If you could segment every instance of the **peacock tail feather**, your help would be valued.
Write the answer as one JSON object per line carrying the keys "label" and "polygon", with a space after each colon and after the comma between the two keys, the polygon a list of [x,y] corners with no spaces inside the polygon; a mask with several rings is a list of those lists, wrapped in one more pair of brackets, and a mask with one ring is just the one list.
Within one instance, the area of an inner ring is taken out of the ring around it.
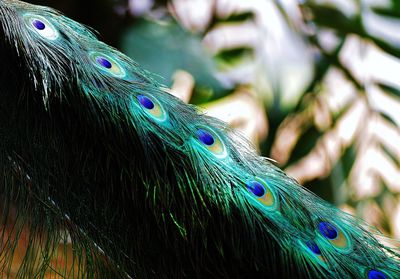
{"label": "peacock tail feather", "polygon": [[[380,233],[363,222],[316,197],[264,158],[257,156],[250,144],[223,123],[200,112],[195,108],[164,92],[152,76],[125,55],[97,40],[92,31],[52,9],[12,0],[0,0],[0,60],[2,64],[0,72],[0,166],[1,170],[0,201],[0,272],[3,278],[135,278],[346,278],[393,279],[400,277],[400,252],[379,242]],[[21,260],[17,267],[14,263],[16,258]],[[19,249],[22,241],[25,248]]]}

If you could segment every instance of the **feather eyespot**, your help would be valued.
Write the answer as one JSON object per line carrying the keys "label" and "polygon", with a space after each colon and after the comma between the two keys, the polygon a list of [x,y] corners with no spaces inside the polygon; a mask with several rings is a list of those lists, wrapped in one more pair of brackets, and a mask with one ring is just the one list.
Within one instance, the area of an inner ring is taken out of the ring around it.
{"label": "feather eyespot", "polygon": [[306,242],[306,246],[308,247],[310,251],[314,253],[314,254],[319,256],[320,254],[321,256],[321,251],[317,244],[314,241],[310,240]]}
{"label": "feather eyespot", "polygon": [[303,254],[312,261],[322,266],[327,267],[327,263],[326,259],[322,254],[322,252],[320,248],[317,244],[317,243],[312,240],[308,240],[304,242],[299,240],[299,243],[305,253]]}
{"label": "feather eyespot", "polygon": [[41,21],[37,19],[35,19],[32,21],[32,25],[37,29],[40,30],[44,30],[46,27],[46,25]]}
{"label": "feather eyespot", "polygon": [[256,178],[254,179],[248,180],[245,184],[245,185],[247,189],[253,196],[257,201],[264,205],[266,209],[272,210],[276,210],[279,206],[278,198],[277,198],[275,194],[266,181],[260,178]]}
{"label": "feather eyespot", "polygon": [[145,95],[139,95],[136,97],[140,105],[144,110],[145,113],[149,116],[155,120],[159,122],[163,122],[167,120],[167,114],[161,104],[156,100]]}
{"label": "feather eyespot", "polygon": [[150,110],[154,109],[155,105],[153,101],[149,98],[143,95],[140,95],[136,98],[138,98],[138,100],[142,107],[146,108],[146,109]]}
{"label": "feather eyespot", "polygon": [[337,238],[338,236],[338,232],[336,228],[331,224],[327,222],[320,222],[318,226],[320,233],[326,238],[330,240],[333,240]]}
{"label": "feather eyespot", "polygon": [[90,52],[89,56],[92,62],[96,67],[104,72],[109,74],[115,77],[122,78],[126,76],[126,72],[125,71],[119,63],[114,59],[108,55],[102,53],[96,52]]}
{"label": "feather eyespot", "polygon": [[218,134],[210,129],[203,126],[199,126],[195,133],[195,138],[200,146],[204,149],[211,153],[216,157],[221,159],[227,157],[227,150],[224,144]]}
{"label": "feather eyespot", "polygon": [[196,135],[199,141],[208,146],[210,146],[214,144],[215,142],[214,137],[207,131],[202,129],[198,129],[196,132]]}
{"label": "feather eyespot", "polygon": [[350,251],[352,247],[351,239],[349,237],[337,224],[334,224],[330,222],[324,221],[320,222],[319,221],[318,228],[319,234],[327,241],[331,244],[338,250],[346,253]]}
{"label": "feather eyespot", "polygon": [[110,61],[103,57],[99,56],[97,57],[96,58],[96,62],[100,65],[108,69],[111,69],[112,67],[112,65]]}
{"label": "feather eyespot", "polygon": [[368,279],[388,279],[387,275],[382,272],[378,270],[372,269],[373,270],[369,270],[366,275]]}
{"label": "feather eyespot", "polygon": [[264,195],[266,191],[265,187],[260,183],[257,181],[250,181],[246,183],[246,186],[249,191],[253,193],[256,197],[260,198],[260,197],[264,196]]}
{"label": "feather eyespot", "polygon": [[48,20],[41,16],[37,15],[29,14],[24,14],[24,19],[30,29],[34,31],[39,35],[44,38],[51,40],[55,40],[59,37],[59,33],[58,32],[55,28]]}

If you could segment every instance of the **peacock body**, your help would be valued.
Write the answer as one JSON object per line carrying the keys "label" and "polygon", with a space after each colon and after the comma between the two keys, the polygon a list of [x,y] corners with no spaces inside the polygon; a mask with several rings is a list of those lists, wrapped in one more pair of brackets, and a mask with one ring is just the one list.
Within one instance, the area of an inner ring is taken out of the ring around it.
{"label": "peacock body", "polygon": [[[303,188],[264,158],[257,156],[248,143],[223,123],[199,112],[193,107],[164,92],[151,76],[128,57],[99,41],[89,29],[51,9],[14,0],[0,0],[0,59],[2,66],[0,72],[0,165],[2,177],[0,188],[0,272],[3,277],[32,278],[54,277],[77,278],[346,278],[391,279],[400,278],[399,252],[378,242],[379,232],[322,200]],[[51,259],[60,254],[68,264],[58,265]],[[22,238],[27,248],[17,253],[17,247]],[[21,263],[16,269],[12,262],[17,257],[21,257]]]}

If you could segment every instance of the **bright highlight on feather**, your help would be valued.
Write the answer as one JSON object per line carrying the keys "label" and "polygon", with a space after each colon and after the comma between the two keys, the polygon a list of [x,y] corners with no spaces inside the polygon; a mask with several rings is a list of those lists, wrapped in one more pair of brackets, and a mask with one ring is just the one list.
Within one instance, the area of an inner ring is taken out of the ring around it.
{"label": "bright highlight on feather", "polygon": [[349,252],[352,248],[352,244],[350,239],[348,235],[338,226],[329,222],[323,221],[318,224],[318,230],[321,236],[338,250],[345,253]]}
{"label": "bright highlight on feather", "polygon": [[226,147],[217,133],[216,133],[210,129],[202,126],[197,129],[195,133],[196,138],[201,147],[206,150],[213,154],[216,157],[221,159],[227,157],[228,152],[227,151]]}
{"label": "bright highlight on feather", "polygon": [[275,210],[279,207],[279,203],[277,198],[275,194],[264,179],[256,178],[254,180],[250,180],[245,183],[246,187],[250,193],[252,193],[253,197],[258,201],[265,206],[266,209],[271,210]]}
{"label": "bright highlight on feather", "polygon": [[139,95],[138,94],[137,99],[141,107],[144,108],[144,112],[153,119],[159,122],[163,122],[167,120],[168,116],[161,104],[153,98],[143,95]]}
{"label": "bright highlight on feather", "polygon": [[59,37],[59,33],[51,23],[43,17],[41,16],[30,14],[25,14],[24,17],[25,22],[27,23],[28,27],[42,37],[51,40],[55,40]]}
{"label": "bright highlight on feather", "polygon": [[89,56],[92,62],[96,67],[104,72],[109,74],[115,77],[122,78],[126,76],[126,72],[125,71],[114,59],[107,55],[102,53],[96,52],[90,52]]}

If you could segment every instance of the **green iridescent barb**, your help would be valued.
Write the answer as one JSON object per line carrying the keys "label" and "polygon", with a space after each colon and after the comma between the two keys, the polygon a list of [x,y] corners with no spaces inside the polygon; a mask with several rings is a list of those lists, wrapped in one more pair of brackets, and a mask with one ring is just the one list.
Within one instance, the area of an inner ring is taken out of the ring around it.
{"label": "green iridescent barb", "polygon": [[[126,56],[96,39],[89,29],[49,8],[36,6],[13,0],[1,0],[0,5],[0,62],[0,164],[2,175],[0,190],[0,272],[3,277],[42,278],[50,275],[69,278],[365,278],[373,279],[400,278],[399,252],[382,244],[376,237],[381,235],[361,221],[343,212],[307,191],[264,158],[257,156],[248,143],[223,123],[200,113],[193,107],[162,91],[151,75]],[[54,258],[63,260],[64,264],[54,263]],[[25,248],[19,249],[22,241]]]}

